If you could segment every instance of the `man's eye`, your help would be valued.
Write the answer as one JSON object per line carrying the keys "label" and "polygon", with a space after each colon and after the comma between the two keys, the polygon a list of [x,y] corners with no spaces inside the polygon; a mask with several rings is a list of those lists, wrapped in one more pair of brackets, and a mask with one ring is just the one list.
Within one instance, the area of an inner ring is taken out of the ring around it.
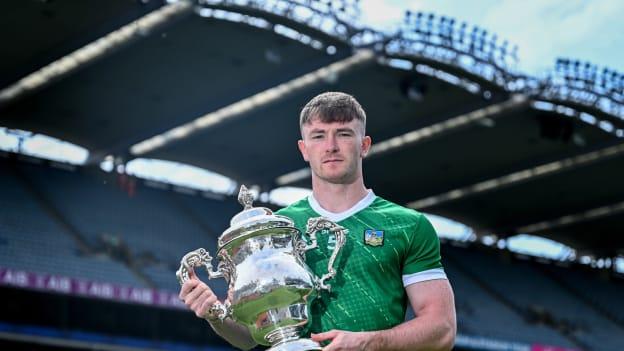
{"label": "man's eye", "polygon": [[324,136],[320,135],[314,135],[310,138],[315,139],[320,139]]}

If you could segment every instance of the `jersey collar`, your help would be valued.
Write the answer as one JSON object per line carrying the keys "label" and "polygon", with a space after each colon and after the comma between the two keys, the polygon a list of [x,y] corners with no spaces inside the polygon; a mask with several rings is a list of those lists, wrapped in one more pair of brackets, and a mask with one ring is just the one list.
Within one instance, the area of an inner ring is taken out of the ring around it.
{"label": "jersey collar", "polygon": [[308,197],[308,201],[311,208],[316,212],[322,216],[325,217],[334,222],[338,222],[343,220],[366,208],[375,200],[376,196],[372,190],[373,189],[368,189],[367,195],[354,205],[350,208],[342,212],[336,213],[328,211],[321,207],[321,206],[311,193]]}

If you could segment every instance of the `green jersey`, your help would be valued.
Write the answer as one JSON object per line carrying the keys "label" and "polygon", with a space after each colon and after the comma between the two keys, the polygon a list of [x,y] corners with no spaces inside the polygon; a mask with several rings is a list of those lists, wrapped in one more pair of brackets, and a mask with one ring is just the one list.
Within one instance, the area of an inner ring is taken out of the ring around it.
{"label": "green jersey", "polygon": [[[407,302],[405,286],[421,281],[436,279],[446,279],[441,263],[438,237],[430,222],[420,213],[375,196],[370,190],[368,195],[348,211],[336,214],[324,210],[312,195],[276,212],[294,219],[296,227],[304,233],[308,218],[323,216],[348,229],[347,239],[335,264],[337,275],[328,281],[331,286],[331,292],[323,292],[310,303],[310,312],[307,331],[317,333],[334,329],[353,331],[366,331],[392,328],[404,321]],[[320,277],[327,272],[329,258],[335,245],[335,236],[318,231],[317,236],[319,247],[306,253],[306,263],[315,274]]]}

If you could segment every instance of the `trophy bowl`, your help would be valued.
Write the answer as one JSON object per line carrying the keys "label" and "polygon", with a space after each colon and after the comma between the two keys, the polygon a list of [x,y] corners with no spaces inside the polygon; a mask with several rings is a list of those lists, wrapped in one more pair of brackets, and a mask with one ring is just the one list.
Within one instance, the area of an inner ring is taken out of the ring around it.
{"label": "trophy bowl", "polygon": [[[228,283],[228,296],[223,303],[217,302],[209,310],[207,318],[222,320],[230,318],[235,322],[248,328],[251,336],[259,345],[271,346],[270,351],[322,350],[321,344],[299,336],[308,319],[308,305],[321,290],[329,290],[330,286],[325,282],[335,276],[334,262],[346,239],[346,229],[322,217],[310,218],[306,225],[306,241],[289,217],[274,214],[269,208],[252,207],[253,197],[243,184],[239,193],[238,200],[245,208],[231,219],[230,226],[218,239],[217,255],[220,263],[215,271],[209,252],[202,248],[190,252],[182,258],[180,267],[176,274],[181,285],[189,279],[189,270],[202,266],[206,268],[209,279],[224,278]],[[305,263],[305,251],[317,248],[316,232],[326,230],[336,236],[336,245],[329,260],[327,273],[320,278],[314,275]]]}

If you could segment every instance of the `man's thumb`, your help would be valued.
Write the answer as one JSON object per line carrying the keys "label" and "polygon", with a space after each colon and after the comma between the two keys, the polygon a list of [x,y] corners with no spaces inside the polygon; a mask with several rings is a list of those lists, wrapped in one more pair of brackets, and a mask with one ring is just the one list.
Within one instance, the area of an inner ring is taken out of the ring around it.
{"label": "man's thumb", "polygon": [[317,334],[311,334],[311,339],[318,342],[322,341],[331,340],[335,338],[338,334],[338,331],[334,330]]}

